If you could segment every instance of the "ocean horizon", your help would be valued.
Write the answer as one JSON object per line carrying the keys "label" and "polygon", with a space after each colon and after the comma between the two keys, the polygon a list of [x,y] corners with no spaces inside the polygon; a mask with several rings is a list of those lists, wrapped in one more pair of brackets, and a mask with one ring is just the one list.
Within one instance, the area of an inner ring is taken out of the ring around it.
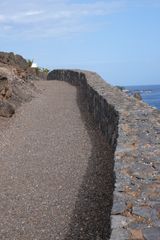
{"label": "ocean horizon", "polygon": [[140,93],[141,96],[143,101],[150,105],[151,106],[156,108],[160,110],[160,85],[137,85],[133,86],[125,86],[123,87],[129,91],[129,93],[134,94],[136,92]]}

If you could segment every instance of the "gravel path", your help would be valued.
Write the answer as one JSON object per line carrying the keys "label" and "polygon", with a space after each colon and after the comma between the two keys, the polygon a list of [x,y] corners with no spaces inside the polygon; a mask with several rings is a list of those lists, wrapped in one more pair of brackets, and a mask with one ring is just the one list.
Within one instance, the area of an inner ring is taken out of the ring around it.
{"label": "gravel path", "polygon": [[112,175],[113,167],[111,163],[112,155],[105,144],[102,138],[90,120],[82,114],[82,109],[78,107],[77,96],[77,89],[67,83],[58,81],[46,81],[35,83],[42,91],[29,103],[24,104],[17,112],[15,116],[7,123],[8,128],[4,125],[0,132],[0,150],[1,154],[0,159],[0,240],[51,240],[62,239],[66,240],[71,239],[93,239],[97,240],[104,239],[108,239],[110,223],[110,209],[112,201]]}

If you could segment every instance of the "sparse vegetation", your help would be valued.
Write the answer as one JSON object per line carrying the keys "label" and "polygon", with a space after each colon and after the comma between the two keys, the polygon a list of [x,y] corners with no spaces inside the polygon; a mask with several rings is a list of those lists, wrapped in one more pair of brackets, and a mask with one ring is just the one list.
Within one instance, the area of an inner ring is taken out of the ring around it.
{"label": "sparse vegetation", "polygon": [[37,67],[35,69],[37,76],[40,71],[41,73],[41,68]]}
{"label": "sparse vegetation", "polygon": [[49,73],[49,69],[45,68],[40,69],[43,70],[41,71],[48,74]]}
{"label": "sparse vegetation", "polygon": [[[33,67],[35,69],[37,76],[39,72],[40,72],[48,74],[50,70],[46,68],[38,67]],[[32,63],[33,65],[34,61],[32,58],[32,60],[28,59],[27,61],[28,67],[32,67]]]}
{"label": "sparse vegetation", "polygon": [[49,73],[49,69],[45,68],[36,67],[35,69],[37,76],[39,72],[40,73],[41,71],[41,73],[45,73],[48,74]]}
{"label": "sparse vegetation", "polygon": [[28,67],[31,67],[33,63],[33,60],[28,59],[27,61],[28,65]]}
{"label": "sparse vegetation", "polygon": [[122,91],[126,89],[125,88],[121,86],[115,86]]}

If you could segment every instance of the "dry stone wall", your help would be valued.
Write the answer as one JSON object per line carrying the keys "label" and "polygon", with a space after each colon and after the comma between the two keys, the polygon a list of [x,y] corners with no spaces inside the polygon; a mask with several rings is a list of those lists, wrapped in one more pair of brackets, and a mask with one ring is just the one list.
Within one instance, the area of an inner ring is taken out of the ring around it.
{"label": "dry stone wall", "polygon": [[96,122],[114,152],[114,162],[115,184],[111,220],[111,224],[112,232],[110,238],[112,240],[123,240],[127,239],[148,240],[159,239],[160,233],[160,197],[159,199],[160,180],[160,111],[150,107],[141,101],[129,96],[118,89],[108,84],[98,75],[92,72],[76,70],[54,70],[48,74],[48,80],[62,80],[79,87],[83,97],[87,99],[87,107],[89,112],[93,115]]}

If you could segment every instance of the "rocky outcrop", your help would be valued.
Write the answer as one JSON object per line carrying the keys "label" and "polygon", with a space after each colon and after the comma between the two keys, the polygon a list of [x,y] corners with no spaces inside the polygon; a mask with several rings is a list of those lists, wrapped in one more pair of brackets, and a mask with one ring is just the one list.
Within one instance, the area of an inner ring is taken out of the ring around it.
{"label": "rocky outcrop", "polygon": [[16,107],[18,107],[22,103],[28,101],[30,101],[34,95],[34,93],[36,89],[32,81],[33,80],[35,79],[35,75],[29,67],[27,62],[23,57],[19,55],[15,55],[14,53],[8,53],[0,52],[0,102],[1,100],[0,109],[0,116],[6,117],[10,117],[15,111]]}
{"label": "rocky outcrop", "polygon": [[159,205],[160,207],[159,196],[160,181],[159,177],[160,167],[159,163],[160,149],[160,111],[156,110],[139,100],[124,93],[120,90],[111,86],[104,81],[100,76],[95,73],[85,71],[73,70],[54,70],[48,74],[48,80],[59,80],[66,81],[73,85],[77,86],[81,93],[81,101],[85,100],[87,109],[91,113],[114,153],[114,168],[113,179],[115,176],[115,187],[113,197],[113,202],[111,218],[111,225],[112,231],[110,239],[115,240],[133,239],[146,240],[159,239],[160,233]]}
{"label": "rocky outcrop", "polygon": [[21,56],[13,53],[14,52],[8,53],[4,52],[0,52],[0,66],[5,64],[6,65],[8,66],[9,65],[13,67],[19,68],[25,70],[28,68],[28,64],[26,60]]}
{"label": "rocky outcrop", "polygon": [[136,99],[141,100],[142,100],[141,94],[139,92],[135,92],[133,95]]}
{"label": "rocky outcrop", "polygon": [[20,78],[24,79],[25,80],[46,80],[47,78],[47,73],[43,72],[44,71],[39,71],[39,69],[37,68],[31,68],[30,65],[26,59],[25,59],[21,56],[17,54],[12,53],[14,52],[9,53],[5,52],[0,52],[0,67],[11,67],[14,74],[15,74]]}

